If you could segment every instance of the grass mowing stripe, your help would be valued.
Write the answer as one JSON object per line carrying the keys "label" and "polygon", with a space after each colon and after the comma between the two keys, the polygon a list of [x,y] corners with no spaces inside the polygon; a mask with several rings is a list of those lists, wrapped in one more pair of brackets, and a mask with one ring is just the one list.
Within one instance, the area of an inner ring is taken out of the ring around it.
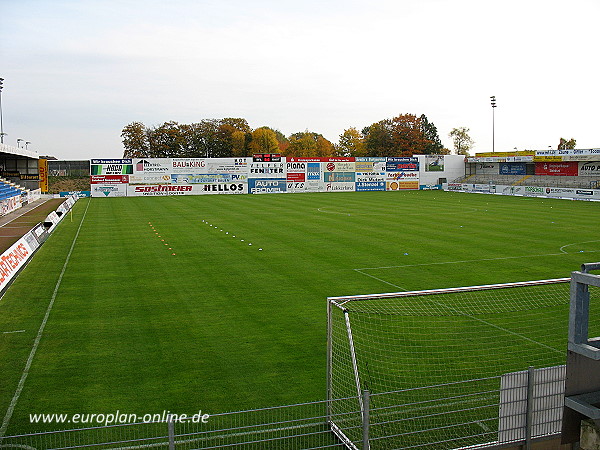
{"label": "grass mowing stripe", "polygon": [[[325,324],[324,303],[326,296],[353,295],[403,289],[414,290],[563,277],[594,257],[577,251],[599,250],[595,243],[569,246],[555,256],[530,256],[557,253],[564,244],[597,238],[598,208],[588,203],[430,192],[372,193],[93,199],[83,225],[30,372],[7,432],[13,434],[57,427],[29,424],[28,413],[35,410],[77,413],[123,411],[142,414],[166,410],[189,413],[201,408],[211,413],[324,399],[325,391]],[[62,226],[8,292],[7,302],[0,303],[0,331],[27,329],[29,333],[0,336],[8,344],[0,350],[0,371],[9,383],[0,386],[0,409],[6,411],[43,315],[77,227],[77,222]],[[568,306],[549,309],[540,323],[523,328],[511,314],[482,318],[496,325],[559,349],[565,335]],[[417,350],[422,334],[454,331],[444,321],[418,317],[415,327],[403,331],[410,349]],[[522,343],[534,353],[557,354],[477,321],[482,333],[504,339],[491,350],[500,352],[505,340]],[[420,380],[427,377],[427,368],[411,361],[401,376]],[[447,364],[461,377],[478,364],[469,355],[461,366],[450,360]],[[515,371],[527,359],[507,356]],[[457,330],[473,320],[461,315]],[[83,213],[85,203],[74,210]]]}
{"label": "grass mowing stripe", "polygon": [[67,256],[56,284],[47,309],[33,344],[31,351],[27,360],[16,390],[4,417],[0,430],[0,438],[4,436],[10,422],[15,407],[18,401],[22,391],[39,344],[55,300],[65,272],[78,237],[90,203],[89,200]]}

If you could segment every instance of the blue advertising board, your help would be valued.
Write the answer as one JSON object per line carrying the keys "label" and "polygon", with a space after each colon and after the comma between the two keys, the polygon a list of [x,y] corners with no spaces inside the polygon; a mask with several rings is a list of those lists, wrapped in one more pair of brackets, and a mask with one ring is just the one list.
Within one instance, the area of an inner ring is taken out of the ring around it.
{"label": "blue advertising board", "polygon": [[502,175],[526,175],[526,163],[500,163],[499,168],[499,173]]}
{"label": "blue advertising board", "polygon": [[389,172],[412,171],[419,171],[419,165],[418,158],[412,157],[388,157],[386,164],[386,171]]}
{"label": "blue advertising board", "polygon": [[268,193],[285,193],[287,190],[287,183],[286,179],[281,179],[265,178],[261,179],[257,178],[249,178],[248,181],[248,189],[249,193],[253,194]]}
{"label": "blue advertising board", "polygon": [[307,180],[317,180],[317,181],[321,179],[321,172],[320,163],[318,162],[310,162],[308,163],[307,164]]}
{"label": "blue advertising board", "polygon": [[386,189],[386,185],[385,181],[376,181],[374,182],[356,182],[355,190],[358,192],[361,191],[385,191]]}

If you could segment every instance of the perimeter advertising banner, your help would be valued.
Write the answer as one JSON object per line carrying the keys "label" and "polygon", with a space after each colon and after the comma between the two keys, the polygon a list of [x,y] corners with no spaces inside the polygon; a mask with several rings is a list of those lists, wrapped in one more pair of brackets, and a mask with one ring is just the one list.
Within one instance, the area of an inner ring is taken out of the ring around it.
{"label": "perimeter advertising banner", "polygon": [[566,176],[577,176],[578,174],[579,165],[578,162],[539,162],[535,164],[535,174],[538,175]]}
{"label": "perimeter advertising banner", "polygon": [[193,195],[216,194],[248,194],[248,187],[247,183],[206,183],[208,184],[168,185],[131,185],[127,187],[127,196],[170,196]]}
{"label": "perimeter advertising banner", "polygon": [[592,176],[600,178],[600,160],[595,162],[579,162],[579,176]]}
{"label": "perimeter advertising banner", "polygon": [[91,197],[123,197],[127,196],[127,190],[128,184],[119,184],[116,183],[112,184],[91,184]]}
{"label": "perimeter advertising banner", "polygon": [[0,256],[0,291],[4,289],[16,274],[25,264],[31,256],[34,250],[31,247],[27,240],[23,237],[16,242]]}
{"label": "perimeter advertising banner", "polygon": [[250,178],[248,182],[248,190],[250,194],[277,193],[285,193],[287,190],[287,180],[283,178],[280,179],[268,178],[259,179],[255,178]]}
{"label": "perimeter advertising banner", "polygon": [[327,182],[329,183],[324,183],[323,188],[323,192],[351,192],[355,191],[355,182]]}
{"label": "perimeter advertising banner", "polygon": [[419,171],[419,165],[418,158],[414,157],[388,157],[386,163],[386,171],[389,172],[412,171]]}
{"label": "perimeter advertising banner", "polygon": [[386,171],[387,158],[383,157],[355,157],[355,170],[357,173],[384,172]]}
{"label": "perimeter advertising banner", "polygon": [[133,159],[133,173],[129,177],[129,183],[134,184],[162,184],[171,182],[171,174],[172,162],[171,158],[153,158],[151,159]]}
{"label": "perimeter advertising banner", "polygon": [[286,162],[250,162],[248,166],[248,177],[251,178],[262,178],[260,179],[271,178],[278,179],[286,177]]}
{"label": "perimeter advertising banner", "polygon": [[360,173],[356,172],[356,179],[355,190],[360,192],[361,191],[386,191],[386,172],[366,172]]}
{"label": "perimeter advertising banner", "polygon": [[526,175],[526,163],[499,163],[499,171],[501,175]]}
{"label": "perimeter advertising banner", "polygon": [[305,161],[296,161],[297,158],[287,158],[286,167],[286,177],[287,185],[286,190],[287,192],[300,193],[308,191],[306,183],[307,177],[307,168],[309,163]]}
{"label": "perimeter advertising banner", "polygon": [[90,178],[90,184],[125,184],[129,183],[129,175],[91,175]]}
{"label": "perimeter advertising banner", "polygon": [[248,174],[248,158],[171,158],[171,173],[180,173],[184,174],[191,173],[203,174],[224,173],[239,173]]}
{"label": "perimeter advertising banner", "polygon": [[128,175],[133,173],[132,159],[92,159],[90,167],[90,175],[115,175],[126,174]]}
{"label": "perimeter advertising banner", "polygon": [[481,163],[477,163],[476,166],[476,173],[479,174],[498,174],[499,172],[499,167],[498,163],[488,163],[485,162]]}
{"label": "perimeter advertising banner", "polygon": [[529,186],[486,185],[451,183],[447,183],[444,190],[478,193],[511,195],[531,197],[554,198],[590,201],[600,201],[600,189],[567,188],[551,187]]}
{"label": "perimeter advertising banner", "polygon": [[248,178],[246,174],[238,173],[211,173],[207,174],[171,174],[169,181],[174,184],[197,184],[226,183],[247,182]]}
{"label": "perimeter advertising banner", "polygon": [[419,172],[409,171],[404,171],[402,172],[388,172],[386,180],[386,190],[390,191],[407,190],[418,190],[420,187],[419,182],[420,178],[419,176]]}

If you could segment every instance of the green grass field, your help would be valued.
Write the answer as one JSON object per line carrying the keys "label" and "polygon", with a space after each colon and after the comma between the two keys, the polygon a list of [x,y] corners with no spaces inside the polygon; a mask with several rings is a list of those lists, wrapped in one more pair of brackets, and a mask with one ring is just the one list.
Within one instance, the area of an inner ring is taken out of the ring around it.
{"label": "green grass field", "polygon": [[[48,318],[7,430],[7,435],[42,429],[42,424],[29,424],[30,413],[110,413],[117,410],[141,415],[169,410],[176,413],[219,412],[324,399],[326,395],[326,297],[509,282],[566,277],[582,263],[600,260],[600,207],[597,203],[428,191],[395,192],[138,198],[82,199],[75,205],[72,221],[67,217],[0,301],[0,421],[9,408],[47,310]],[[566,324],[561,316],[555,328],[567,338]]]}

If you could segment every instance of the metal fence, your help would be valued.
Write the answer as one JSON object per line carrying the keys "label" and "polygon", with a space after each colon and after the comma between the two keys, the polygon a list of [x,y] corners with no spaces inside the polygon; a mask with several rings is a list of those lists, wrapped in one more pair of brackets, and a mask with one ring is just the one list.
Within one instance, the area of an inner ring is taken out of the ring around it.
{"label": "metal fence", "polygon": [[[561,424],[565,373],[564,366],[510,373],[502,376],[375,394],[364,391],[363,396],[210,415],[206,420],[166,421],[114,425],[0,437],[0,447],[26,450],[86,448],[97,449],[209,449],[222,448],[265,449],[453,449],[475,446],[482,448],[492,446],[525,444],[539,438],[559,435]],[[334,414],[330,411],[345,411]]]}

